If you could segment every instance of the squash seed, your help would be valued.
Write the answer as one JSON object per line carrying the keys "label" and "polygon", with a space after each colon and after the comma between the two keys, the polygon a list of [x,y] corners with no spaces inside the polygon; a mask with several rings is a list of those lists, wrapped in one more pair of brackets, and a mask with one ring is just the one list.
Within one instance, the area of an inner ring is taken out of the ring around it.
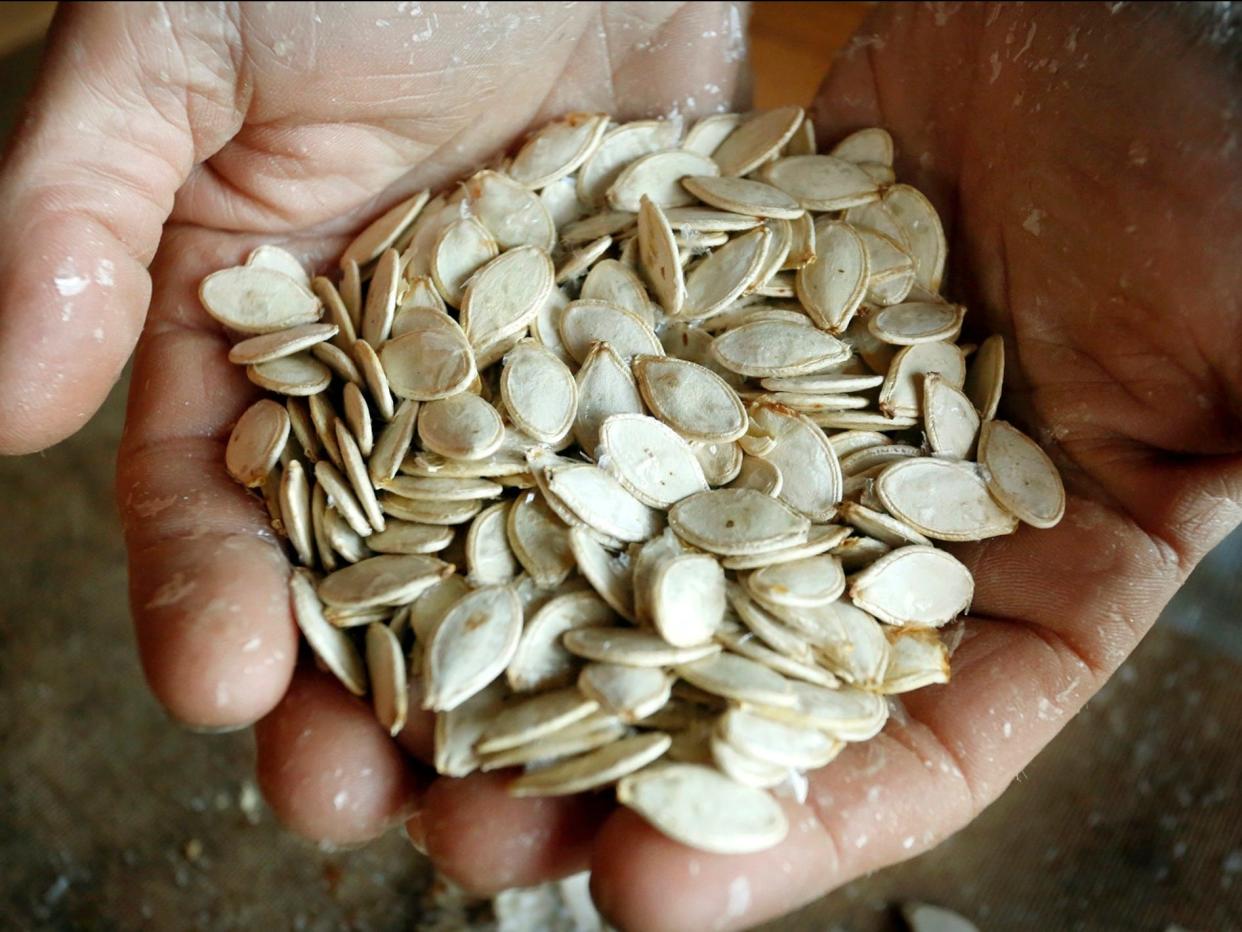
{"label": "squash seed", "polygon": [[607,131],[597,148],[590,154],[577,173],[576,185],[579,201],[595,209],[603,205],[606,193],[623,169],[640,157],[676,146],[681,130],[671,121],[647,120],[627,123]]}
{"label": "squash seed", "polygon": [[804,115],[802,107],[787,106],[771,110],[758,112],[743,121],[712,153],[712,157],[719,166],[720,174],[727,176],[741,176],[746,175],[779,154],[801,123]]}
{"label": "squash seed", "polygon": [[845,579],[839,561],[828,555],[819,555],[798,560],[775,564],[757,570],[746,578],[746,586],[753,595],[765,603],[770,602],[793,608],[825,605],[835,601],[845,589]]}
{"label": "squash seed", "polygon": [[301,352],[335,336],[338,331],[337,325],[317,323],[303,325],[256,336],[235,344],[228,354],[229,361],[236,364],[247,365],[262,363]]}
{"label": "squash seed", "polygon": [[686,441],[670,428],[654,418],[636,414],[617,414],[606,418],[600,430],[597,459],[625,490],[647,506],[660,509],[667,508],[688,495],[706,490],[708,486],[698,462]]}
{"label": "squash seed", "polygon": [[629,666],[599,662],[586,664],[577,680],[578,689],[597,703],[604,712],[619,717],[623,722],[634,723],[664,707],[670,697],[674,677],[661,669]]}
{"label": "squash seed", "polygon": [[246,487],[255,488],[261,485],[280,459],[287,442],[291,422],[285,407],[268,398],[253,403],[239,418],[230,435],[225,451],[225,466],[230,476]]}
{"label": "squash seed", "polygon": [[689,176],[681,180],[683,186],[700,200],[709,205],[726,211],[753,216],[792,219],[802,216],[806,211],[792,198],[778,189],[761,182],[733,177],[707,176]]}
{"label": "squash seed", "polygon": [[552,264],[546,252],[536,247],[522,246],[505,252],[481,268],[466,285],[461,303],[461,326],[471,346],[480,347],[489,339],[497,339],[522,331],[538,313],[553,285],[554,274]]}
{"label": "squash seed", "polygon": [[970,399],[958,388],[948,383],[937,373],[932,372],[923,377],[923,420],[928,442],[932,452],[938,456],[956,459],[964,459],[973,455],[980,424],[979,416]]}
{"label": "squash seed", "polygon": [[645,194],[640,201],[638,217],[638,245],[640,265],[656,299],[666,314],[673,316],[680,314],[686,299],[686,287],[677,245],[673,232],[663,211]]}
{"label": "squash seed", "polygon": [[710,643],[685,647],[674,647],[657,635],[632,628],[613,628],[592,626],[568,630],[563,637],[563,644],[572,654],[594,661],[641,667],[664,667],[693,662],[720,653],[720,644]]}
{"label": "squash seed", "polygon": [[795,283],[797,294],[803,306],[820,328],[840,333],[847,327],[865,295],[870,273],[865,245],[858,233],[844,223],[830,221],[816,226],[815,235],[816,258],[797,271]]}
{"label": "squash seed", "polygon": [[[579,294],[581,300],[601,301],[636,313],[651,327],[653,322],[646,290],[633,270],[614,259],[602,259],[594,264],[582,284]],[[668,301],[657,292],[657,298],[668,314]],[[647,275],[649,267],[644,259],[643,264]],[[670,253],[670,258],[676,258],[674,253]],[[640,252],[642,234],[640,229]]]}
{"label": "squash seed", "polygon": [[875,200],[879,195],[878,186],[863,169],[853,163],[827,155],[805,155],[780,158],[765,165],[759,173],[761,180],[785,192],[807,210],[824,211],[839,211]]}
{"label": "squash seed", "polygon": [[370,672],[373,704],[377,719],[390,735],[395,736],[404,728],[408,709],[408,690],[405,660],[400,644],[395,634],[385,624],[373,623],[368,626],[366,636],[366,652],[367,668]]}
{"label": "squash seed", "polygon": [[972,465],[959,462],[929,458],[907,459],[887,466],[876,480],[876,491],[888,512],[934,540],[976,540],[1011,533],[1016,529],[1017,519],[1001,508],[989,494],[987,484]]}
{"label": "squash seed", "polygon": [[259,266],[237,266],[212,273],[203,280],[199,289],[200,301],[211,317],[232,330],[243,333],[263,334],[318,322],[322,311],[319,301],[309,289],[282,272]]}
{"label": "squash seed", "polygon": [[305,565],[311,566],[315,565],[313,533],[311,521],[311,492],[302,463],[296,459],[291,461],[282,473],[279,487],[280,513],[283,524],[300,561]]}
{"label": "squash seed", "polygon": [[492,234],[476,219],[467,217],[456,220],[441,231],[434,244],[430,261],[430,272],[438,293],[449,306],[457,307],[462,303],[464,284],[480,268],[498,255],[499,248]]}
{"label": "squash seed", "polygon": [[649,597],[652,619],[657,632],[670,644],[680,647],[692,646],[710,641],[723,620],[726,606],[724,572],[717,561],[709,555],[688,553],[670,558],[657,566],[651,581],[652,591]]}
{"label": "squash seed", "polygon": [[555,596],[538,609],[527,622],[516,651],[506,670],[507,683],[516,691],[542,689],[571,682],[578,661],[561,643],[562,636],[569,630],[610,625],[617,618],[612,609],[593,591],[578,591]]}
{"label": "squash seed", "polygon": [[368,287],[366,301],[363,311],[361,325],[361,337],[374,347],[380,346],[390,334],[396,307],[397,290],[400,276],[399,257],[396,250],[388,249],[380,256]]}
{"label": "squash seed", "polygon": [[573,429],[574,438],[588,455],[594,456],[599,440],[599,431],[604,421],[612,415],[626,413],[641,414],[643,410],[642,399],[630,369],[607,343],[600,343],[591,350],[576,375],[578,390],[578,402]]}
{"label": "squash seed", "polygon": [[[502,251],[516,251],[521,247],[533,247],[545,254],[551,252],[556,242],[556,229],[551,217],[537,194],[506,176],[493,171],[480,171],[468,180],[463,187],[470,211],[493,236]],[[548,278],[550,284],[551,270],[549,263]]]}
{"label": "squash seed", "polygon": [[979,442],[979,462],[986,468],[988,489],[999,503],[1019,519],[1035,527],[1048,528],[1057,524],[1064,514],[1066,497],[1061,478],[1049,457],[1033,440],[1004,421],[992,419],[983,424]]}
{"label": "squash seed", "polygon": [[617,801],[636,812],[657,830],[676,841],[700,850],[721,854],[745,854],[769,849],[780,843],[788,832],[788,821],[781,806],[767,792],[738,784],[707,766],[680,763],[642,771],[622,779],[617,788]]}
{"label": "squash seed", "polygon": [[742,121],[742,115],[734,113],[724,113],[706,116],[698,120],[688,132],[682,144],[682,148],[710,157],[724,140],[729,137]]}
{"label": "squash seed", "polygon": [[433,635],[424,655],[424,708],[441,711],[454,709],[483,689],[506,669],[517,648],[522,626],[522,609],[513,590],[505,586],[486,586],[475,590],[462,597],[447,613]]}
{"label": "squash seed", "polygon": [[508,167],[508,174],[514,179],[532,189],[537,190],[571,173],[584,163],[600,144],[608,125],[608,115],[600,113],[571,113],[558,120],[547,124],[529,137]]}
{"label": "squash seed", "polygon": [[374,444],[368,463],[368,473],[373,485],[380,486],[396,477],[401,462],[409,448],[414,436],[419,406],[417,401],[407,399],[402,401],[391,420],[382,429]]}
{"label": "squash seed", "polygon": [[514,780],[509,786],[509,793],[519,797],[562,795],[576,793],[608,785],[646,766],[663,755],[671,743],[670,735],[658,732],[649,732],[625,738],[583,755],[577,756],[528,773]]}
{"label": "squash seed", "polygon": [[849,355],[849,347],[836,338],[809,325],[780,319],[758,319],[741,325],[716,337],[712,345],[712,351],[716,359],[728,369],[739,374],[757,378],[805,374],[845,360]]}
{"label": "squash seed", "polygon": [[906,546],[889,552],[850,580],[850,599],[860,608],[891,624],[924,627],[940,627],[954,619],[968,608],[973,594],[973,581],[968,570],[949,553],[929,546]]}
{"label": "squash seed", "polygon": [[745,408],[731,387],[718,375],[705,367],[674,357],[639,356],[634,361],[634,370],[642,397],[657,416],[685,438],[710,443],[728,443],[741,437],[746,432],[747,418]]}
{"label": "squash seed", "polygon": [[529,742],[533,742],[580,721],[598,710],[600,706],[595,700],[584,695],[575,687],[543,693],[532,697],[521,697],[500,711],[485,729],[476,746],[480,754],[490,754],[510,749]]}
{"label": "squash seed", "polygon": [[685,176],[718,174],[719,170],[715,162],[708,158],[689,151],[672,149],[644,155],[629,163],[617,176],[607,190],[607,200],[613,210],[637,212],[644,194],[659,207],[672,207],[692,204],[695,198],[681,186],[680,182]]}
{"label": "squash seed", "polygon": [[912,691],[929,685],[947,683],[950,677],[949,654],[938,632],[924,629],[891,629],[886,631],[890,644],[890,659],[880,691],[887,695]]}
{"label": "squash seed", "polygon": [[504,440],[504,426],[500,416],[493,407],[477,395],[464,392],[449,397],[427,402],[423,405],[419,416],[417,428],[419,438],[426,449],[450,458],[464,460],[481,460],[494,453]]}
{"label": "squash seed", "polygon": [[683,316],[698,318],[708,317],[724,309],[757,281],[765,267],[765,261],[772,243],[772,233],[764,227],[741,235],[715,250],[691,270],[686,277],[686,299],[681,312]]}
{"label": "squash seed", "polygon": [[825,766],[842,749],[843,744],[816,730],[802,728],[740,708],[732,708],[721,717],[717,726],[720,737],[747,756],[780,767],[808,770]]}
{"label": "squash seed", "polygon": [[427,203],[430,193],[423,189],[395,205],[362,230],[346,248],[341,257],[342,268],[350,261],[361,267],[377,258],[394,244],[403,231],[411,225]]}
{"label": "squash seed", "polygon": [[326,366],[304,353],[297,353],[260,363],[247,366],[247,376],[251,382],[270,391],[286,395],[303,396],[313,395],[327,388],[331,380],[331,372]]}
{"label": "squash seed", "polygon": [[[987,421],[995,416],[999,403],[1004,378],[1004,351],[1003,338],[997,333],[982,341],[975,355],[964,383],[964,391],[979,414],[982,421]],[[959,381],[954,387],[962,387],[963,383]]]}
{"label": "squash seed", "polygon": [[308,570],[296,568],[291,575],[289,585],[294,619],[315,654],[353,695],[363,696],[367,690],[367,671],[353,641],[347,633],[331,625],[324,617],[322,604],[315,590],[313,578]]}
{"label": "squash seed", "polygon": [[727,556],[775,550],[802,542],[806,537],[811,523],[792,509],[770,497],[751,489],[716,489],[691,496],[678,502],[669,513],[669,523],[676,533],[691,544],[709,552]]}
{"label": "squash seed", "polygon": [[560,320],[560,336],[571,357],[582,364],[596,343],[606,343],[625,363],[637,355],[657,355],[663,352],[659,339],[638,314],[602,302],[573,301],[565,309]]}

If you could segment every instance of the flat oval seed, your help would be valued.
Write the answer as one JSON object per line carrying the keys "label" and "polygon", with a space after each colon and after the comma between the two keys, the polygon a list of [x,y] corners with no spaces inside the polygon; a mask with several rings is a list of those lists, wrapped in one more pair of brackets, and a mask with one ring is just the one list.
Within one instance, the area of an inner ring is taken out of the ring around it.
{"label": "flat oval seed", "polygon": [[870,271],[863,241],[848,224],[830,221],[815,226],[816,256],[814,260],[797,271],[795,285],[799,300],[818,326],[834,332],[841,332],[847,327],[864,298]]}
{"label": "flat oval seed", "polygon": [[709,443],[692,441],[690,445],[709,484],[714,487],[726,485],[734,480],[740,471],[744,453],[738,443]]}
{"label": "flat oval seed", "polygon": [[762,456],[779,468],[784,480],[777,496],[781,501],[815,521],[826,521],[831,519],[842,496],[842,472],[835,453],[822,431],[806,416],[778,406],[760,404],[751,408],[751,423],[777,440],[775,445]]}
{"label": "flat oval seed", "polygon": [[434,633],[424,655],[424,673],[425,683],[424,708],[441,711],[454,709],[482,690],[505,670],[517,649],[522,627],[522,608],[514,592],[506,586],[490,586],[474,590],[463,597],[450,609]]}
{"label": "flat oval seed", "polygon": [[956,387],[961,386],[965,379],[965,362],[960,349],[955,344],[944,342],[932,342],[906,346],[893,358],[879,396],[879,406],[882,412],[891,416],[914,417],[921,413],[923,381],[926,374],[936,371],[945,382]]}
{"label": "flat oval seed", "polygon": [[740,438],[746,432],[747,418],[744,406],[731,387],[718,375],[705,367],[670,356],[666,357],[638,357],[634,363],[634,369],[643,398],[654,413],[685,438],[706,442],[727,443]]}
{"label": "flat oval seed", "polygon": [[279,461],[286,445],[290,429],[290,419],[285,408],[275,401],[264,399],[255,403],[243,413],[232,430],[225,452],[225,465],[228,472],[236,481],[250,488],[259,487]]}
{"label": "flat oval seed", "polygon": [[440,233],[433,247],[430,262],[430,272],[438,292],[449,305],[456,307],[461,304],[465,283],[476,271],[498,255],[499,248],[493,235],[475,218],[460,218],[449,225]]}
{"label": "flat oval seed", "polygon": [[229,361],[236,364],[247,365],[265,362],[305,350],[336,335],[338,329],[337,325],[316,323],[303,325],[253,337],[235,344],[229,352]]}
{"label": "flat oval seed", "polygon": [[783,191],[761,182],[734,177],[692,176],[683,179],[682,184],[689,191],[705,203],[723,210],[751,216],[792,219],[802,216],[805,212],[797,202]]}
{"label": "flat oval seed", "polygon": [[939,456],[957,459],[969,458],[974,450],[980,426],[979,415],[969,399],[961,390],[946,382],[936,373],[928,373],[923,380],[923,416],[925,429],[932,452]]}
{"label": "flat oval seed", "polygon": [[[1003,384],[1004,368],[1004,349],[1002,336],[994,334],[983,341],[976,352],[965,381],[964,391],[978,412],[981,419],[986,422],[995,416],[999,403]],[[957,385],[962,386],[960,380]]]}
{"label": "flat oval seed", "polygon": [[509,545],[506,527],[510,502],[502,501],[484,510],[473,520],[465,540],[465,552],[468,580],[475,586],[506,583],[510,581],[518,574],[519,566]]}
{"label": "flat oval seed", "polygon": [[663,755],[671,744],[671,736],[658,732],[650,732],[625,738],[586,754],[571,758],[523,775],[508,785],[509,793],[519,797],[565,795],[602,787],[643,768]]}
{"label": "flat oval seed", "polygon": [[893,161],[894,147],[892,138],[886,130],[876,127],[871,127],[855,131],[836,144],[831,153],[835,157],[857,163],[868,162],[891,165]]}
{"label": "flat oval seed", "polygon": [[948,652],[937,631],[918,629],[886,630],[890,643],[890,659],[881,690],[886,695],[911,691],[925,686],[950,682],[950,668]]}
{"label": "flat oval seed", "polygon": [[725,309],[745,291],[757,283],[763,271],[773,238],[766,226],[741,235],[715,250],[691,270],[686,279],[686,299],[681,315],[696,318],[708,317]]}
{"label": "flat oval seed", "polygon": [[368,473],[373,485],[379,486],[396,476],[401,462],[409,450],[414,435],[419,407],[418,401],[403,400],[388,424],[384,426],[376,440],[368,464]]}
{"label": "flat oval seed", "polygon": [[570,303],[561,316],[560,333],[564,346],[575,360],[583,363],[596,343],[606,343],[626,362],[638,355],[660,355],[663,351],[659,339],[639,315],[615,306],[599,302],[576,301]]}
{"label": "flat oval seed", "polygon": [[643,541],[659,533],[663,523],[660,515],[629,492],[608,473],[593,464],[577,464],[547,469],[547,479],[550,490],[585,524],[621,541]]}
{"label": "flat oval seed", "polygon": [[322,311],[319,301],[309,289],[284,273],[259,266],[238,266],[217,271],[204,278],[199,288],[199,298],[209,315],[222,324],[238,332],[261,334],[317,322]]}
{"label": "flat oval seed", "polygon": [[396,307],[397,292],[400,276],[400,261],[396,250],[388,249],[380,256],[367,289],[367,296],[362,316],[361,329],[362,338],[374,347],[380,346],[390,335]]}
{"label": "flat oval seed", "polygon": [[518,561],[540,587],[553,588],[560,585],[574,569],[575,562],[569,546],[568,530],[541,498],[532,493],[525,493],[515,500],[508,516],[507,530],[509,542]]}
{"label": "flat oval seed", "polygon": [[737,701],[748,701],[771,706],[793,706],[796,700],[784,677],[762,665],[739,655],[721,653],[700,660],[681,664],[675,668],[678,676],[709,693]]}
{"label": "flat oval seed", "polygon": [[541,689],[571,682],[578,662],[561,644],[562,636],[571,629],[605,626],[615,621],[616,617],[611,608],[593,591],[578,591],[556,596],[540,607],[528,621],[516,652],[507,669],[506,676],[511,687],[518,691]]}
{"label": "flat oval seed", "polygon": [[812,527],[805,542],[788,548],[756,554],[734,556],[723,559],[722,564],[726,569],[741,570],[758,568],[762,566],[814,556],[831,550],[842,543],[850,534],[850,529],[833,525],[817,525]]}
{"label": "flat oval seed", "polygon": [[587,528],[580,526],[570,528],[569,536],[570,546],[579,570],[599,595],[622,617],[633,620],[634,615],[632,576],[632,567],[627,558],[613,556],[595,539]]}
{"label": "flat oval seed", "polygon": [[304,396],[313,395],[327,388],[331,381],[331,372],[326,366],[304,353],[297,353],[247,367],[247,376],[251,382],[262,388],[285,395]]}
{"label": "flat oval seed", "polygon": [[720,173],[716,163],[709,158],[684,150],[666,150],[645,155],[632,162],[621,171],[606,193],[609,206],[618,211],[638,211],[644,194],[662,208],[691,204],[695,199],[679,184],[682,178],[692,175],[712,175]]}
{"label": "flat oval seed", "polygon": [[1001,505],[1025,522],[1039,528],[1048,528],[1057,524],[1064,514],[1066,498],[1060,475],[1047,455],[1033,440],[1003,420],[989,420],[983,425],[979,443],[979,461],[988,471],[987,482],[989,490]]}
{"label": "flat oval seed", "polygon": [[624,413],[643,413],[642,399],[630,369],[607,344],[600,344],[592,349],[576,376],[578,387],[578,402],[573,431],[575,440],[589,456],[594,456],[599,439],[599,430],[605,420],[612,415]]}
{"label": "flat oval seed", "polygon": [[766,850],[779,844],[788,833],[788,821],[781,806],[767,793],[759,789],[742,786],[711,768],[692,764],[674,764],[640,772],[620,780],[617,791],[618,801],[637,813],[657,830],[676,841],[693,848],[720,854],[742,854]]}
{"label": "flat oval seed", "polygon": [[481,761],[474,747],[483,730],[501,708],[506,695],[502,682],[493,682],[455,708],[436,715],[434,765],[439,774],[452,777],[464,777],[478,769]]}
{"label": "flat oval seed", "polygon": [[407,674],[404,653],[396,636],[385,624],[373,623],[368,626],[366,636],[366,658],[372,686],[372,700],[377,719],[390,735],[395,736],[404,728],[408,709],[408,695]]}
{"label": "flat oval seed", "polygon": [[455,533],[451,527],[438,526],[398,520],[388,520],[383,531],[374,533],[366,538],[366,544],[371,550],[381,554],[430,554],[444,550],[454,539]]}
{"label": "flat oval seed", "polygon": [[638,248],[640,265],[656,299],[668,316],[680,314],[686,298],[686,287],[677,244],[671,227],[661,208],[645,195],[641,199],[638,216]]}
{"label": "flat oval seed", "polygon": [[453,566],[430,556],[408,555],[383,555],[367,559],[330,574],[321,581],[318,588],[319,597],[329,606],[357,609],[411,602],[420,593],[452,572]]}
{"label": "flat oval seed", "polygon": [[776,564],[757,570],[747,578],[746,585],[757,598],[791,607],[827,605],[835,601],[845,589],[845,578],[838,560],[828,555],[820,555],[798,560]]}
{"label": "flat oval seed", "polygon": [[502,251],[528,246],[535,247],[547,254],[555,246],[556,230],[552,218],[537,194],[505,175],[492,171],[480,171],[468,180],[463,187],[472,213],[491,232]]}
{"label": "flat oval seed", "polygon": [[554,353],[531,340],[524,340],[506,355],[500,379],[501,399],[515,426],[541,442],[555,444],[564,439],[572,426],[578,403],[577,385],[571,371]]}
{"label": "flat oval seed", "polygon": [[719,644],[711,643],[686,647],[674,647],[657,635],[631,628],[586,627],[567,631],[563,637],[563,644],[573,654],[595,661],[642,667],[662,667],[691,662],[717,654],[721,649]]}
{"label": "flat oval seed", "polygon": [[306,569],[296,568],[291,575],[289,583],[294,620],[315,654],[352,694],[362,696],[367,692],[367,676],[366,669],[351,637],[328,622],[323,614],[323,607],[316,593],[312,575]]}
{"label": "flat oval seed", "polygon": [[655,418],[634,414],[611,415],[601,426],[598,458],[600,463],[638,500],[653,508],[667,508],[688,495],[707,490],[708,486],[698,462],[688,444],[678,434]]}
{"label": "flat oval seed", "polygon": [[849,347],[836,338],[809,325],[778,319],[759,319],[739,326],[718,336],[712,344],[712,352],[718,361],[733,372],[752,377],[765,377],[801,374],[842,362],[849,357]]}
{"label": "flat oval seed", "polygon": [[885,307],[868,318],[868,327],[874,336],[888,344],[903,345],[956,339],[965,310],[961,305],[933,302],[906,302]]}
{"label": "flat oval seed", "polygon": [[596,702],[603,711],[620,717],[622,721],[632,723],[640,720],[662,708],[669,700],[674,677],[663,670],[606,663],[589,663],[582,670],[577,681],[578,689]]}
{"label": "flat oval seed", "polygon": [[713,557],[705,554],[682,554],[661,563],[654,572],[650,600],[652,619],[656,629],[664,639],[675,646],[686,647],[709,642],[722,622],[726,608],[724,571]]}
{"label": "flat oval seed", "polygon": [[353,346],[353,354],[366,387],[374,404],[375,410],[382,420],[387,421],[393,417],[395,410],[389,383],[385,369],[372,345],[364,340],[357,340]]}
{"label": "flat oval seed", "polygon": [[805,541],[811,522],[787,506],[757,491],[748,489],[717,489],[694,495],[677,503],[669,513],[669,523],[677,534],[693,545],[707,551],[727,556],[776,549]]}
{"label": "flat oval seed", "polygon": [[585,162],[599,145],[608,126],[608,115],[600,113],[571,113],[558,120],[547,124],[531,135],[515,156],[508,169],[508,174],[517,181],[536,190],[572,172]]}
{"label": "flat oval seed", "polygon": [[491,455],[499,448],[504,438],[504,426],[500,416],[493,407],[480,397],[464,391],[454,396],[426,403],[421,410],[417,427],[419,438],[425,448],[446,457],[464,460],[479,460]]}
{"label": "flat oval seed", "polygon": [[925,196],[915,188],[904,184],[894,184],[885,191],[882,203],[904,233],[914,260],[916,282],[934,293],[939,291],[947,256],[947,243],[941,222],[935,209]]}
{"label": "flat oval seed", "polygon": [[888,553],[852,578],[850,584],[850,597],[856,606],[886,622],[904,626],[939,627],[951,621],[968,608],[973,594],[973,581],[967,568],[947,552],[928,546],[906,546]]}
{"label": "flat oval seed", "polygon": [[763,181],[780,189],[791,196],[805,209],[819,211],[838,211],[875,200],[879,195],[877,183],[856,164],[829,155],[805,155],[781,158],[767,164],[759,173]]}
{"label": "flat oval seed", "polygon": [[720,771],[734,781],[744,786],[765,789],[773,788],[784,782],[789,774],[789,769],[751,756],[734,747],[717,732],[713,732],[708,739],[712,761]]}
{"label": "flat oval seed", "polygon": [[298,558],[304,565],[313,566],[315,562],[311,508],[311,493],[304,468],[299,460],[290,461],[281,476],[279,487],[280,515],[290,541],[294,546]]}
{"label": "flat oval seed", "polygon": [[[616,259],[603,259],[594,265],[583,282],[579,294],[581,300],[601,301],[637,313],[651,327],[651,309],[646,290],[634,271]],[[664,305],[664,299],[657,294],[657,299]]]}
{"label": "flat oval seed", "polygon": [[770,110],[758,112],[746,119],[712,153],[713,160],[719,165],[720,174],[728,176],[740,176],[748,174],[778,154],[794,133],[802,121],[804,114],[801,107],[786,106]]}
{"label": "flat oval seed", "polygon": [[929,537],[939,540],[976,540],[1011,533],[1016,529],[1017,519],[1002,509],[989,494],[987,485],[972,465],[933,458],[917,458],[896,463],[886,467],[876,480],[876,491],[887,510]]}
{"label": "flat oval seed", "polygon": [[379,495],[379,503],[386,514],[402,520],[435,525],[455,525],[464,523],[469,521],[482,510],[482,502],[478,500],[452,501],[435,501],[407,499],[386,492]]}
{"label": "flat oval seed", "polygon": [[750,757],[782,767],[806,770],[825,766],[843,747],[842,743],[817,730],[802,728],[745,709],[732,708],[722,716],[717,727],[721,738]]}
{"label": "flat oval seed", "polygon": [[724,113],[706,116],[698,120],[687,134],[681,147],[710,157],[720,145],[742,122],[742,114]]}
{"label": "flat oval seed", "polygon": [[399,336],[388,341],[381,347],[379,356],[391,390],[400,397],[420,401],[431,401],[448,397],[464,391],[477,374],[469,343],[463,331],[448,315],[427,308],[420,323],[411,322],[411,329]]}
{"label": "flat oval seed", "polygon": [[341,258],[341,267],[345,268],[346,264],[351,263],[362,266],[372,261],[395,243],[402,232],[412,224],[428,201],[429,191],[423,190],[396,204],[361,231],[343,252]]}
{"label": "flat oval seed", "polygon": [[477,750],[484,754],[490,754],[540,739],[585,718],[598,710],[599,703],[571,687],[530,697],[522,697],[499,712],[484,731],[477,745]]}
{"label": "flat oval seed", "polygon": [[468,340],[476,347],[523,330],[535,317],[553,287],[554,269],[547,253],[539,248],[524,246],[506,251],[479,270],[466,285],[461,304],[461,323]]}

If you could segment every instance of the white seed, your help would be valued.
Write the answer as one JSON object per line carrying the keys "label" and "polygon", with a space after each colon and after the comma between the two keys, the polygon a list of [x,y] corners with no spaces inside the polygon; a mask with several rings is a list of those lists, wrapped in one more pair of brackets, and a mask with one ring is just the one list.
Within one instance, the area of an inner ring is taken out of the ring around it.
{"label": "white seed", "polygon": [[804,541],[811,525],[807,519],[771,497],[750,489],[716,489],[691,496],[677,503],[669,513],[669,524],[679,536],[695,546],[724,556],[780,549]]}
{"label": "white seed", "polygon": [[728,176],[740,176],[748,174],[777,155],[792,136],[803,120],[803,109],[796,106],[787,106],[767,111],[761,111],[744,120],[712,153],[712,157],[719,166],[720,174]]}
{"label": "white seed", "polygon": [[686,496],[708,489],[707,482],[691,448],[678,434],[655,418],[634,414],[617,414],[607,418],[601,426],[597,458],[607,471],[629,492],[641,502],[653,508],[666,509]]}
{"label": "white seed", "polygon": [[779,844],[788,833],[788,821],[780,805],[764,791],[740,785],[710,768],[691,764],[673,764],[640,772],[620,780],[617,792],[618,800],[641,816],[656,829],[674,840],[697,849],[722,854],[741,854],[765,850]]}
{"label": "white seed", "polygon": [[351,693],[361,696],[368,690],[366,669],[353,641],[347,633],[331,625],[323,615],[323,607],[316,593],[313,578],[307,570],[299,568],[293,571],[289,584],[293,614],[298,627],[317,656]]}
{"label": "white seed", "polygon": [[370,673],[375,713],[381,725],[394,737],[404,728],[408,709],[408,690],[405,658],[396,635],[385,624],[373,623],[367,628],[366,643],[367,667]]}
{"label": "white seed", "polygon": [[516,651],[522,628],[522,609],[512,589],[505,586],[487,586],[473,591],[464,596],[449,610],[431,638],[424,655],[424,677],[425,681],[424,708],[441,711],[454,709],[483,689],[505,670]]}
{"label": "white seed", "polygon": [[1011,533],[1016,529],[1017,519],[1001,508],[989,494],[987,484],[971,464],[931,458],[907,459],[887,466],[876,480],[876,491],[888,512],[935,540],[976,540]]}
{"label": "white seed", "polygon": [[199,289],[199,298],[207,312],[224,326],[238,332],[260,334],[283,330],[293,327],[318,322],[322,309],[318,300],[309,289],[284,273],[259,266],[239,266],[214,272],[203,280]]}
{"label": "white seed", "polygon": [[992,419],[983,424],[979,444],[979,462],[986,468],[988,488],[998,502],[1022,521],[1040,528],[1050,528],[1059,522],[1065,511],[1066,495],[1060,476],[1049,457],[1033,440],[1004,421]]}
{"label": "white seed", "polygon": [[280,459],[285,448],[290,430],[290,419],[285,408],[275,401],[264,399],[255,403],[242,414],[231,432],[225,454],[225,466],[230,476],[243,485],[253,488],[261,485]]}
{"label": "white seed", "polygon": [[692,204],[695,198],[680,185],[681,178],[692,175],[710,175],[719,173],[715,161],[692,152],[674,149],[647,154],[628,164],[617,176],[607,191],[608,204],[616,211],[638,211],[643,195],[662,208]]}
{"label": "white seed", "polygon": [[657,732],[650,732],[625,738],[583,755],[577,756],[525,774],[509,784],[509,793],[519,797],[573,794],[608,785],[646,766],[663,755],[671,743],[670,736]]}

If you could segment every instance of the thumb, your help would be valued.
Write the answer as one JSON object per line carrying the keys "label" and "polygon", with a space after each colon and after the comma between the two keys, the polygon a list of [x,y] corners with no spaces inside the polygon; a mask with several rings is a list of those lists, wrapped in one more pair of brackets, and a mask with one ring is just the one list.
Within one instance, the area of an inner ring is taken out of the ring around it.
{"label": "thumb", "polygon": [[0,454],[18,454],[39,450],[72,434],[93,415],[120,374],[141,329],[151,291],[146,266],[155,252],[176,191],[197,160],[219,147],[232,132],[234,67],[225,36],[235,34],[219,16],[166,4],[72,4],[59,10],[27,113],[0,167],[0,399]]}

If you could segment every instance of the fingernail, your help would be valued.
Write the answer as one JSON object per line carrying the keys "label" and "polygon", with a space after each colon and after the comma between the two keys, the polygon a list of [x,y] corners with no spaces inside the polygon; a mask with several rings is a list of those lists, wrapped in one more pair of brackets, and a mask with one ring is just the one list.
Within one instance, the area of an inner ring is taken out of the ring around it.
{"label": "fingernail", "polygon": [[426,857],[428,853],[426,845],[426,832],[421,811],[415,811],[406,819],[405,828],[408,839],[414,848]]}

